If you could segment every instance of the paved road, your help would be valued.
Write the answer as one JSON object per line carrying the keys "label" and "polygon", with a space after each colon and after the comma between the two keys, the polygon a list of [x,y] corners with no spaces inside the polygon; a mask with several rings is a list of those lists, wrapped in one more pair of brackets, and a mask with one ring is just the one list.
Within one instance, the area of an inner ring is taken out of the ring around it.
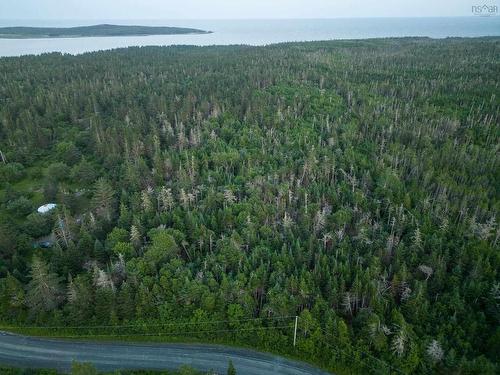
{"label": "paved road", "polygon": [[303,363],[289,360],[276,356],[243,349],[235,349],[217,345],[185,344],[139,344],[117,343],[101,343],[63,340],[28,337],[6,333],[0,333],[0,364],[17,367],[51,368],[66,372],[70,369],[72,360],[83,362],[92,362],[98,369],[108,371],[119,369],[175,369],[182,365],[186,364],[200,370],[213,370],[219,374],[226,374],[228,361],[232,360],[239,375],[273,375],[277,374],[290,375],[326,375],[327,373]]}

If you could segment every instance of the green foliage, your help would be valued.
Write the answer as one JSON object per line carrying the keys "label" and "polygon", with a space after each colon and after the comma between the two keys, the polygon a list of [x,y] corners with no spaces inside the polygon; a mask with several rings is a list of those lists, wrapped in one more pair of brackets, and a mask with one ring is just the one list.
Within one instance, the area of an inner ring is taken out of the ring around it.
{"label": "green foliage", "polygon": [[59,374],[56,370],[42,369],[27,369],[11,368],[1,367],[0,365],[0,373],[4,375],[59,375]]}
{"label": "green foliage", "polygon": [[9,202],[6,206],[6,210],[10,213],[17,216],[25,216],[32,212],[34,208],[33,203],[27,198],[23,196]]}
{"label": "green foliage", "polygon": [[113,253],[116,255],[120,255],[120,254],[124,256],[128,259],[133,257],[136,253],[134,247],[131,243],[125,242],[117,242],[113,247]]}
{"label": "green foliage", "polygon": [[236,370],[232,361],[230,360],[228,364],[228,366],[227,375],[235,375],[237,374]]}
{"label": "green foliage", "polygon": [[107,236],[106,245],[111,249],[115,247],[118,243],[122,243],[127,242],[129,238],[129,233],[124,229],[115,227]]}
{"label": "green foliage", "polygon": [[74,361],[72,364],[71,370],[71,374],[74,375],[97,375],[98,373],[94,366],[92,364],[88,363],[81,363]]}
{"label": "green foliage", "polygon": [[179,250],[174,238],[167,231],[163,229],[155,229],[150,231],[149,235],[151,239],[151,245],[147,247],[147,248],[144,254],[144,259],[153,267],[161,268],[161,266],[177,255]]}
{"label": "green foliage", "polygon": [[88,186],[92,184],[95,180],[97,175],[95,168],[91,163],[84,159],[71,168],[71,180],[76,181],[84,186]]}
{"label": "green foliage", "polygon": [[94,193],[92,201],[92,204],[97,215],[101,217],[108,222],[112,219],[114,211],[114,206],[115,202],[113,189],[109,183],[104,178],[100,178],[95,184]]}
{"label": "green foliage", "polygon": [[55,147],[55,153],[57,158],[69,166],[76,164],[79,160],[81,156],[80,152],[73,142],[66,142],[64,141],[59,143]]}
{"label": "green foliage", "polygon": [[[431,40],[421,38],[300,43],[265,46],[133,48],[73,56],[56,54],[0,59],[0,89],[7,101],[0,107],[1,129],[0,149],[7,155],[7,164],[0,166],[0,316],[11,324],[73,326],[110,325],[107,329],[73,328],[45,334],[123,334],[148,339],[210,341],[245,345],[298,357],[341,373],[498,373],[500,275],[498,179],[499,109],[498,80],[500,39],[492,38]],[[45,219],[31,212],[43,200],[56,203],[62,208],[55,222],[48,216],[57,245],[50,249],[32,249],[36,236],[47,234]],[[296,346],[292,347],[294,316],[299,316]]]}
{"label": "green foliage", "polygon": [[24,178],[26,174],[24,166],[20,163],[15,162],[6,164],[0,163],[0,186],[7,182],[12,183],[17,182]]}
{"label": "green foliage", "polygon": [[31,236],[35,238],[42,237],[40,236],[48,235],[51,231],[54,225],[54,219],[53,215],[49,214],[40,214],[35,212],[30,214],[26,218],[25,225],[25,231]]}
{"label": "green foliage", "polygon": [[1,303],[0,307],[1,315],[4,319],[8,319],[17,318],[24,313],[23,312],[25,297],[25,292],[22,283],[9,273],[5,278],[1,279],[0,283]]}
{"label": "green foliage", "polygon": [[65,180],[69,177],[70,173],[70,169],[67,164],[66,164],[62,162],[56,162],[49,165],[46,171],[46,175],[47,179],[58,182]]}
{"label": "green foliage", "polygon": [[[125,370],[110,372],[96,372],[95,368],[93,365],[86,363],[73,362],[71,374],[88,375],[100,374],[101,375],[203,375],[201,374],[211,375],[211,372],[205,373],[200,372],[188,366],[182,366],[177,370],[165,370],[161,371],[157,370]],[[4,375],[57,375],[62,374],[55,370],[45,369],[24,369],[0,367],[0,373]]]}
{"label": "green foliage", "polygon": [[50,272],[46,263],[38,257],[34,257],[31,267],[30,276],[31,281],[29,283],[27,287],[27,294],[26,296],[27,304],[35,316],[39,314],[43,317],[43,313],[53,311],[59,304],[61,297],[61,291],[59,283],[59,277],[55,274]]}

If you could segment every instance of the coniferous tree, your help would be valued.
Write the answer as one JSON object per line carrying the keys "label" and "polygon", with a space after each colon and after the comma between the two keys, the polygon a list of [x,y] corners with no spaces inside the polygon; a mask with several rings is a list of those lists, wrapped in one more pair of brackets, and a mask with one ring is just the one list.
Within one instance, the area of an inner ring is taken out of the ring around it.
{"label": "coniferous tree", "polygon": [[59,304],[62,300],[62,292],[60,284],[60,279],[58,275],[50,272],[46,263],[38,257],[34,257],[31,265],[30,276],[31,281],[28,284],[26,298],[27,303],[33,314],[48,312],[56,309]]}

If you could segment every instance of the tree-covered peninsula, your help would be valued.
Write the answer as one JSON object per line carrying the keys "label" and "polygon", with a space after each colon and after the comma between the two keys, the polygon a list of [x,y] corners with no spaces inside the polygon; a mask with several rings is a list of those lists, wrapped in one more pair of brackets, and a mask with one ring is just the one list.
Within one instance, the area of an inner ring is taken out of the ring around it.
{"label": "tree-covered peninsula", "polygon": [[102,25],[85,26],[64,28],[58,27],[4,27],[0,28],[0,38],[9,39],[20,39],[31,38],[35,39],[42,38],[67,38],[90,37],[132,36],[168,35],[185,34],[205,34],[211,32],[191,28],[169,27],[147,26],[136,26],[120,25],[100,24]]}

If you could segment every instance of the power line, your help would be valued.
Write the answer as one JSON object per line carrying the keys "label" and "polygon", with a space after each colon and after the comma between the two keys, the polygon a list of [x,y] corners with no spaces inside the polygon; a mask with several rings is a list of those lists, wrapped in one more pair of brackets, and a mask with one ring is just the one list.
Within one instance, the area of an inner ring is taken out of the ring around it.
{"label": "power line", "polygon": [[[296,321],[301,318],[295,316],[286,316],[262,318],[252,318],[225,320],[221,320],[194,322],[177,322],[139,325],[107,325],[85,326],[0,326],[3,329],[50,329],[55,330],[59,329],[76,330],[89,330],[107,328],[114,329],[133,328],[145,329],[156,327],[187,326],[209,324],[215,324],[241,322],[268,321],[276,321],[290,319],[295,319]],[[113,334],[114,333],[104,334],[93,334],[61,335],[61,337],[70,338],[103,337],[154,337],[182,335],[189,335],[211,333],[223,333],[281,329],[294,327],[292,324],[267,327],[255,327],[234,329],[203,330],[183,332],[167,332],[145,333]],[[379,362],[388,368],[402,374],[403,372],[384,361],[368,353],[358,350],[358,352]],[[325,341],[324,344],[337,352],[344,353],[356,360],[355,356],[343,349],[332,345]],[[376,371],[381,370],[366,363],[364,365]],[[332,335],[320,326],[320,330],[327,336]],[[296,327],[301,331],[306,333],[301,327]]]}
{"label": "power line", "polygon": [[[347,354],[350,358],[355,359],[356,359],[356,357],[345,350],[341,348],[331,345],[327,342],[326,341],[322,343],[334,351],[338,353],[343,353]],[[368,367],[373,370],[378,371],[379,369],[374,367],[370,365],[365,363],[364,365]],[[304,333],[306,333],[305,331],[301,329]],[[322,331],[324,330],[320,328]]]}
{"label": "power line", "polygon": [[[360,353],[373,359],[381,363],[388,368],[402,374],[404,373],[399,369],[380,359],[372,355],[361,350],[358,350]],[[342,351],[343,349],[335,347],[331,345],[327,342],[325,340],[325,344],[335,350],[340,350]],[[327,335],[332,335],[324,329],[320,328],[322,332],[326,334]],[[375,370],[378,370],[369,365],[367,366]],[[354,356],[350,355],[352,359]]]}
{"label": "power line", "polygon": [[206,321],[196,322],[188,321],[190,322],[182,322],[160,323],[156,324],[134,325],[116,325],[74,326],[0,326],[0,328],[5,329],[86,329],[109,328],[144,328],[155,327],[187,325],[208,324],[232,323],[235,322],[244,322],[262,320],[276,320],[295,319],[295,316],[284,316],[280,317],[260,318],[233,319],[231,320]]}
{"label": "power line", "polygon": [[210,333],[233,332],[248,331],[265,330],[280,329],[287,328],[291,328],[293,325],[285,325],[283,326],[263,327],[259,327],[236,329],[208,330],[199,331],[183,332],[168,332],[146,333],[118,334],[105,334],[72,335],[64,335],[60,337],[69,338],[96,337],[118,337],[143,336],[147,336],[151,337],[156,336],[171,336],[180,335],[197,334]]}

